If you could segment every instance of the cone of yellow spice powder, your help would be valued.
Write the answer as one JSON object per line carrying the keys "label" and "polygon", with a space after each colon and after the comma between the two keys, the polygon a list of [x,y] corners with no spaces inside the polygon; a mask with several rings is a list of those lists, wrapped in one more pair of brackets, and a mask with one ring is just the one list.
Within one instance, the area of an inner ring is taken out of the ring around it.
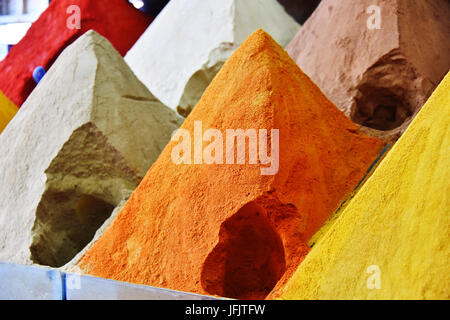
{"label": "cone of yellow spice powder", "polygon": [[1,133],[9,122],[14,116],[17,113],[18,109],[0,90],[0,133]]}
{"label": "cone of yellow spice powder", "polygon": [[449,244],[450,216],[450,168],[450,72],[435,91],[411,125],[370,178],[328,231],[314,247],[280,294],[282,299],[448,299],[450,295],[450,275],[448,271],[450,248]]}

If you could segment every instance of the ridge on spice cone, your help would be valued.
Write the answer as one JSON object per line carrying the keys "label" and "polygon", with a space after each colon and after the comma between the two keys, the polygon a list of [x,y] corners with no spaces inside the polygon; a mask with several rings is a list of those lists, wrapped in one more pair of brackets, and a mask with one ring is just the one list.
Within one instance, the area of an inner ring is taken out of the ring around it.
{"label": "ridge on spice cone", "polygon": [[[14,46],[5,58],[0,63],[0,90],[13,101],[16,105],[20,107],[34,88],[36,84],[32,77],[35,67],[42,66],[47,71],[63,50],[85,32],[92,29],[108,39],[123,57],[148,26],[151,20],[147,15],[138,11],[126,0],[97,1],[93,0],[57,0],[50,3],[48,7],[32,25],[22,40]],[[80,9],[80,29],[76,29],[74,25],[76,11],[69,10],[75,5]]]}
{"label": "ridge on spice cone", "polygon": [[448,73],[407,130],[320,242],[311,251],[305,260],[283,290],[282,299],[449,299],[450,277],[448,271],[448,260],[450,249],[448,241],[450,201],[449,171],[450,155],[450,73]]}
{"label": "ridge on spice cone", "polygon": [[275,0],[261,0],[257,1],[239,0],[189,0],[171,0],[160,14],[124,58],[140,80],[164,103],[184,116],[188,115],[200,99],[202,94],[224,63],[246,38],[258,28],[263,28],[270,34],[283,46],[287,45],[301,27],[288,15],[280,4]]}
{"label": "ridge on spice cone", "polygon": [[9,122],[14,116],[17,113],[18,109],[0,90],[0,133],[1,133]]}
{"label": "ridge on spice cone", "polygon": [[366,132],[390,142],[396,142],[450,68],[450,2],[446,0],[424,1],[394,0],[365,0],[345,1],[323,0],[288,46],[286,50],[302,69],[323,91],[329,99],[333,102]]}
{"label": "ridge on spice cone", "polygon": [[381,141],[359,133],[356,126],[323,95],[319,88],[303,73],[282,48],[264,31],[258,30],[249,37],[224,65],[182,126],[187,132],[193,132],[194,122],[201,121],[203,128],[214,128],[224,133],[226,129],[267,129],[269,136],[272,129],[279,129],[279,170],[274,176],[261,175],[261,165],[245,164],[175,164],[172,160],[172,153],[179,142],[170,142],[113,223],[77,263],[84,273],[106,278],[199,293],[245,299],[263,299],[273,290],[282,286],[309,251],[307,241],[361,180],[367,169],[382,149]]}
{"label": "ridge on spice cone", "polygon": [[1,153],[0,158],[0,260],[9,263],[32,264],[60,267],[73,258],[93,238],[96,231],[128,195],[132,192],[170,139],[171,133],[181,125],[181,117],[157,100],[134,75],[120,55],[106,39],[91,30],[78,39],[63,52],[0,136]]}

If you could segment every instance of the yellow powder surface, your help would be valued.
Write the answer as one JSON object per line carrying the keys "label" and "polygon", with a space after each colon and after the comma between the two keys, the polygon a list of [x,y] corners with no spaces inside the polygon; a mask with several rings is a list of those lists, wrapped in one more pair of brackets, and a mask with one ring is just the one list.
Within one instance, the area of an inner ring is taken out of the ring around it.
{"label": "yellow powder surface", "polygon": [[14,116],[17,113],[18,109],[0,90],[0,133],[1,133],[9,122]]}
{"label": "yellow powder surface", "polygon": [[328,231],[314,247],[280,293],[282,299],[449,299],[450,287],[449,259],[450,201],[450,133],[449,129],[450,117],[450,72],[430,98],[412,124],[386,157],[371,177],[349,204]]}

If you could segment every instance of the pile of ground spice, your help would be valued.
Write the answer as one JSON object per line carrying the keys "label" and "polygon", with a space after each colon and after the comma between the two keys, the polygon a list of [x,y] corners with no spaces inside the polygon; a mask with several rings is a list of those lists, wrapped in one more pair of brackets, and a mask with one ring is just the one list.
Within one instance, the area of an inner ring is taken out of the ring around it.
{"label": "pile of ground spice", "polygon": [[448,270],[450,220],[449,216],[450,206],[450,173],[449,169],[450,157],[450,72],[423,107],[411,125],[330,229],[314,247],[305,260],[283,290],[282,298],[293,299],[449,299],[450,276]]}
{"label": "pile of ground spice", "polygon": [[423,1],[395,0],[363,0],[345,1],[323,0],[286,49],[291,56],[308,76],[322,89],[326,96],[369,134],[393,142],[398,139],[450,69],[450,1],[443,0]]}
{"label": "pile of ground spice", "polygon": [[280,4],[275,0],[260,0],[256,2],[245,0],[171,0],[164,9],[127,54],[125,60],[137,76],[159,100],[185,117],[189,114],[224,63],[249,35],[259,28],[263,29],[283,46],[287,45],[299,30],[300,26],[293,18],[288,15]]}
{"label": "pile of ground spice", "polygon": [[9,263],[32,264],[60,267],[74,258],[92,239],[96,231],[112,213],[115,207],[121,207],[123,202],[136,188],[150,167],[170,140],[171,134],[182,124],[182,119],[156,99],[135,76],[124,60],[107,39],[90,30],[66,48],[0,136],[1,155],[0,161],[0,261]]}
{"label": "pile of ground spice", "polygon": [[[170,142],[110,227],[77,263],[84,273],[102,277],[192,292],[244,299],[263,299],[274,289],[280,288],[290,277],[309,250],[307,242],[359,182],[382,148],[381,141],[359,133],[356,126],[324,96],[320,90],[299,68],[283,49],[264,31],[258,30],[249,37],[224,65],[181,128],[192,133],[199,120],[204,129],[213,128],[224,134],[227,129],[254,129],[279,130],[279,171],[274,175],[261,175],[261,164],[191,164],[174,164],[171,154],[180,142],[175,140]],[[273,135],[268,141],[270,150],[277,144]],[[249,155],[249,143],[245,148]]]}
{"label": "pile of ground spice", "polygon": [[17,113],[18,109],[0,90],[0,134],[9,122],[14,116]]}
{"label": "pile of ground spice", "polygon": [[[51,2],[48,8],[30,28],[24,38],[13,47],[5,59],[0,62],[0,88],[16,105],[20,107],[34,88],[36,84],[32,76],[35,68],[42,65],[47,71],[62,51],[69,45],[88,30],[93,29],[108,39],[123,57],[145,30],[151,21],[150,17],[134,8],[127,0],[98,1],[94,0],[56,0]],[[76,12],[71,9],[73,5],[78,6],[80,10],[80,29],[76,29]]]}

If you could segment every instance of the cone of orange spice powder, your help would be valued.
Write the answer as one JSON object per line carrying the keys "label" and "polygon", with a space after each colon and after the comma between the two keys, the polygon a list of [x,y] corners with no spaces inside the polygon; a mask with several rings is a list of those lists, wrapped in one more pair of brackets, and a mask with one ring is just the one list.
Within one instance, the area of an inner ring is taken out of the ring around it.
{"label": "cone of orange spice powder", "polygon": [[[87,251],[77,264],[84,273],[112,279],[185,291],[243,299],[263,299],[272,291],[284,285],[310,250],[306,243],[356,186],[382,149],[382,141],[359,133],[357,127],[323,95],[319,89],[299,68],[276,42],[262,30],[258,30],[247,39],[222,68],[181,128],[190,134],[195,143],[194,127],[201,123],[203,130],[214,128],[225,135],[226,129],[267,129],[269,149],[274,153],[276,141],[279,152],[279,166],[274,175],[261,175],[263,164],[250,164],[250,158],[243,164],[195,164],[195,147],[187,156],[192,156],[192,164],[174,164],[173,151],[180,147],[180,139],[170,142],[137,189],[108,229]],[[279,132],[278,142],[270,134],[274,128]],[[247,156],[250,143],[246,143]],[[205,151],[208,143],[202,142]],[[223,138],[222,145],[225,149],[226,142]]]}

